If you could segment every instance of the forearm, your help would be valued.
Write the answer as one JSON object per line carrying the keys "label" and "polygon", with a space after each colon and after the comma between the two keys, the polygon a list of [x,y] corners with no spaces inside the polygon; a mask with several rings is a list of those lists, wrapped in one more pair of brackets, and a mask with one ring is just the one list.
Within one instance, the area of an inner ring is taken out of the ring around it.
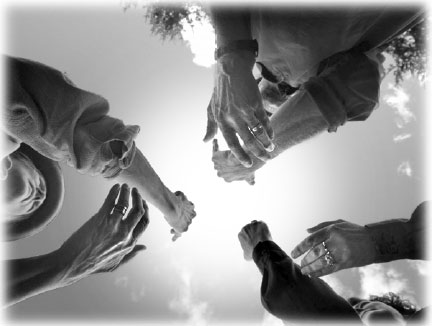
{"label": "forearm", "polygon": [[318,108],[318,107],[306,91],[300,90],[284,104],[279,109],[271,118],[270,121],[275,134],[274,140],[275,148],[273,152],[269,153],[272,158],[276,157],[287,149],[320,133],[326,130],[328,125]]}
{"label": "forearm", "polygon": [[374,263],[380,263],[403,259],[425,259],[424,249],[425,245],[423,242],[425,229],[421,230],[417,229],[406,219],[398,219],[365,225],[367,229],[370,233],[375,245],[375,256]]}
{"label": "forearm", "polygon": [[6,262],[7,266],[7,284],[6,305],[11,305],[41,293],[55,289],[67,285],[63,279],[62,269],[58,259],[57,258],[57,251],[44,255],[28,258],[10,260]]}
{"label": "forearm", "polygon": [[126,169],[122,171],[116,179],[123,183],[127,183],[130,187],[136,187],[143,198],[159,209],[164,215],[173,215],[177,206],[176,201],[176,197],[163,183],[148,161],[139,149],[137,148],[135,156],[130,166]]}
{"label": "forearm", "polygon": [[217,46],[219,47],[225,45],[231,41],[238,40],[246,40],[251,39],[250,18],[249,12],[243,8],[221,7],[212,7],[210,9],[210,14],[213,25],[215,29]]}
{"label": "forearm", "polygon": [[310,277],[302,274],[299,266],[294,263],[288,255],[273,242],[268,241],[258,243],[254,250],[253,257],[255,262],[263,275],[261,290],[261,295],[263,304],[268,311],[274,315],[286,321],[292,322],[299,320],[326,320],[330,319],[347,320],[351,322],[355,322],[359,321],[359,317],[346,300],[337,294],[320,278]]}

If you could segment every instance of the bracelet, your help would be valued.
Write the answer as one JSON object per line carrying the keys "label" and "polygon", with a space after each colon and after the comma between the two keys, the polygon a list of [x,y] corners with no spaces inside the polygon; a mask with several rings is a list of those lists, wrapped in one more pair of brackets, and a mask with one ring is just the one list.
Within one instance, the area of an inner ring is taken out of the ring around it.
{"label": "bracelet", "polygon": [[255,40],[238,40],[229,42],[227,45],[217,48],[214,55],[215,56],[215,60],[217,60],[224,55],[228,53],[240,50],[245,50],[252,51],[257,58],[258,54],[258,44],[257,40],[253,39]]}

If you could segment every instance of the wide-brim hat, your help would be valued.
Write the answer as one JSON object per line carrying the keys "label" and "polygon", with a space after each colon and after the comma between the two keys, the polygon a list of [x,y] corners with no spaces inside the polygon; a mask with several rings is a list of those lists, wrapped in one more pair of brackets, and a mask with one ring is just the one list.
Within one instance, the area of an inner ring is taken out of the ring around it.
{"label": "wide-brim hat", "polygon": [[46,198],[39,208],[31,214],[21,219],[5,222],[6,240],[9,241],[15,240],[33,235],[39,232],[47,226],[58,214],[62,206],[64,197],[64,181],[61,169],[58,163],[40,154],[27,145],[21,144],[18,150],[29,158],[45,179],[46,187]]}

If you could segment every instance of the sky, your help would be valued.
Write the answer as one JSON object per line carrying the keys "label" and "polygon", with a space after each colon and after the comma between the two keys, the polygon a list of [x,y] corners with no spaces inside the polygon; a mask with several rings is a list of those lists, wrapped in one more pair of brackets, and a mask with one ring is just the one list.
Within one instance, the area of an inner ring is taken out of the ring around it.
{"label": "sky", "polygon": [[[66,72],[72,81],[81,88],[104,96],[110,103],[110,115],[141,127],[136,143],[166,185],[173,191],[181,190],[195,203],[197,215],[187,233],[172,244],[169,229],[160,212],[150,205],[150,225],[139,241],[148,248],[126,265],[111,273],[92,276],[73,285],[31,298],[12,307],[6,312],[8,320],[20,322],[55,320],[74,322],[110,320],[144,324],[160,323],[194,325],[223,323],[269,325],[281,324],[262,309],[259,292],[261,277],[253,262],[244,261],[237,235],[241,228],[253,219],[262,220],[268,224],[274,240],[289,253],[307,234],[306,229],[326,220],[344,219],[361,225],[393,218],[408,218],[417,205],[426,199],[426,89],[413,78],[406,80],[401,88],[396,88],[390,75],[383,82],[381,88],[381,105],[366,122],[349,122],[336,133],[322,135],[292,148],[257,172],[254,187],[244,183],[226,183],[216,176],[211,160],[211,144],[202,142],[206,126],[206,108],[213,89],[213,69],[207,66],[209,54],[194,56],[198,50],[190,33],[185,35],[189,42],[163,41],[151,34],[140,7],[123,12],[121,4],[76,6],[30,5],[13,6],[11,2],[5,12],[6,39],[4,53],[38,61]],[[28,257],[47,253],[58,248],[66,239],[98,210],[113,182],[80,174],[63,164],[66,191],[64,205],[60,214],[47,228],[35,236],[4,245],[6,258]],[[399,261],[338,272],[324,279],[342,296],[365,296],[391,291],[400,293],[422,307],[431,304],[424,287],[429,264],[421,261]],[[212,38],[205,33],[204,39],[208,42]]]}

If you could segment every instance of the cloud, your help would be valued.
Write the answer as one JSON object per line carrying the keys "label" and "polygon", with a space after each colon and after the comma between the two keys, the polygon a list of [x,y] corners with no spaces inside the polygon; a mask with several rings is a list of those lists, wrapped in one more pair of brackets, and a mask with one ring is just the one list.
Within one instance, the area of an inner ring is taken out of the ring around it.
{"label": "cloud", "polygon": [[412,169],[409,161],[404,161],[399,165],[397,169],[397,173],[401,175],[405,175],[409,177],[412,177],[413,173],[413,171]]}
{"label": "cloud", "polygon": [[384,96],[384,100],[394,111],[396,115],[396,124],[398,128],[403,128],[407,124],[415,120],[416,118],[409,107],[407,105],[410,100],[409,96],[402,88],[394,86],[395,85],[390,84],[389,89],[393,91],[393,94]]}
{"label": "cloud", "polygon": [[132,302],[136,303],[140,301],[146,296],[147,290],[145,286],[143,286],[138,290],[136,291],[132,291],[131,296],[131,298]]}
{"label": "cloud", "polygon": [[192,283],[192,278],[190,272],[186,271],[185,269],[181,269],[179,273],[181,281],[180,288],[177,297],[169,302],[169,308],[175,312],[188,317],[187,325],[207,325],[209,324],[208,320],[211,315],[211,310],[208,303],[197,299],[194,294]]}
{"label": "cloud", "polygon": [[129,280],[128,276],[119,276],[121,277],[116,277],[114,283],[115,286],[125,288],[128,286]]}
{"label": "cloud", "polygon": [[429,275],[430,265],[431,264],[427,261],[407,261],[411,266],[412,268],[416,269],[421,276],[425,277]]}
{"label": "cloud", "polygon": [[[199,21],[195,20],[193,21],[193,28],[190,24],[186,23],[183,24],[183,29],[181,33],[183,39],[189,47],[191,51],[194,55],[193,62],[198,65],[205,67],[209,67],[215,63],[214,57],[215,45],[215,33],[213,27],[210,22],[209,18],[206,16]],[[190,17],[193,18],[193,15]]]}
{"label": "cloud", "polygon": [[354,296],[354,291],[350,288],[345,287],[342,283],[337,277],[338,276],[331,275],[327,275],[322,277],[322,278],[335,292],[341,296],[346,298]]}
{"label": "cloud", "polygon": [[397,135],[393,137],[393,140],[395,143],[399,143],[407,139],[411,138],[412,135],[408,133],[404,133],[404,134]]}
{"label": "cloud", "polygon": [[365,267],[359,268],[361,287],[362,293],[360,297],[367,298],[371,295],[381,295],[389,292],[393,292],[397,294],[403,293],[410,293],[407,283],[407,279],[403,277],[403,275],[393,268],[386,268],[380,264],[373,264]]}

